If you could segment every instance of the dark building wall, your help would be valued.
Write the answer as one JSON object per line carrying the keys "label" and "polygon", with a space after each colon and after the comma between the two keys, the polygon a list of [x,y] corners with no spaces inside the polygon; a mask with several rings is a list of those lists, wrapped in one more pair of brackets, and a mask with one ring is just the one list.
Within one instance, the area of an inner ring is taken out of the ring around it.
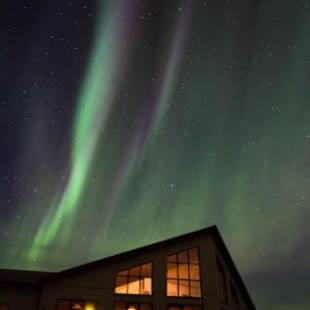
{"label": "dark building wall", "polygon": [[33,310],[37,309],[38,303],[38,298],[39,294],[38,289],[33,287],[13,285],[7,286],[0,286],[0,303],[8,304],[10,310],[20,310],[22,309]]}

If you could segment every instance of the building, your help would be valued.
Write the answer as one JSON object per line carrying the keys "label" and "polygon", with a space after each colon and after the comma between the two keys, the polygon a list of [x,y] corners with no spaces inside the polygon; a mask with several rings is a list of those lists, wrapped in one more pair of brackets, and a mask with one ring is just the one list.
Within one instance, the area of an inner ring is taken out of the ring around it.
{"label": "building", "polygon": [[174,310],[228,310],[232,309],[247,310],[256,309],[227,249],[216,227],[212,226],[204,229],[123,253],[56,273],[50,273],[4,270],[0,270],[0,310],[96,310],[157,310],[161,309]]}

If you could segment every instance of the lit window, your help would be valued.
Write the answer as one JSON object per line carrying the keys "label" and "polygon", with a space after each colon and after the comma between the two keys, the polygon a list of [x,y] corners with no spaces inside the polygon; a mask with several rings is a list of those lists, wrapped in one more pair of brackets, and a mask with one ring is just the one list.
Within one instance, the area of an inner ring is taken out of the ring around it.
{"label": "lit window", "polygon": [[239,303],[238,296],[235,286],[230,282],[231,298],[232,308],[235,309],[239,309]]}
{"label": "lit window", "polygon": [[141,303],[123,302],[116,302],[115,305],[115,310],[152,310],[152,308],[151,304],[147,303]]}
{"label": "lit window", "polygon": [[227,287],[226,276],[224,268],[219,259],[217,258],[218,277],[219,295],[220,302],[226,305],[228,304],[228,291]]}
{"label": "lit window", "polygon": [[116,278],[116,282],[115,293],[120,294],[144,295],[152,295],[152,263],[147,263],[142,265],[131,268],[117,273]]}
{"label": "lit window", "polygon": [[59,310],[96,310],[98,309],[97,302],[93,301],[79,300],[66,299],[62,299],[57,301],[56,309]]}
{"label": "lit window", "polygon": [[7,304],[0,304],[0,310],[9,310],[9,305]]}
{"label": "lit window", "polygon": [[199,260],[198,248],[193,248],[167,257],[167,296],[186,297],[201,297],[200,271]]}

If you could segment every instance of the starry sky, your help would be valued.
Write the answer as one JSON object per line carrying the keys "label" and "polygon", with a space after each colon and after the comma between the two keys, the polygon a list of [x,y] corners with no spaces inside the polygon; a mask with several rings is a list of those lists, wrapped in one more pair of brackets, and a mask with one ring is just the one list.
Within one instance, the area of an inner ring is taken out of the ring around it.
{"label": "starry sky", "polygon": [[217,225],[259,309],[309,310],[310,250],[308,246],[310,239],[310,176],[310,0],[161,0],[52,0],[3,0],[0,6],[0,267],[35,270],[56,271],[208,226]]}

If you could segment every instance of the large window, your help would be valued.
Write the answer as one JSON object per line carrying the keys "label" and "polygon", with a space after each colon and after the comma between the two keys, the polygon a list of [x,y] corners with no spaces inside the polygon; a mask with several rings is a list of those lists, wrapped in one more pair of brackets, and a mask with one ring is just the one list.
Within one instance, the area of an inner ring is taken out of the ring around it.
{"label": "large window", "polygon": [[199,257],[198,248],[191,248],[193,249],[186,250],[167,257],[167,296],[186,297],[201,297],[200,270],[199,261]]}
{"label": "large window", "polygon": [[150,310],[152,309],[151,304],[147,303],[143,303],[127,302],[116,302],[115,305],[115,310]]}
{"label": "large window", "polygon": [[56,310],[97,310],[98,308],[98,303],[94,301],[79,300],[69,299],[59,299],[58,301],[57,299]]}
{"label": "large window", "polygon": [[142,265],[131,268],[117,273],[116,278],[116,282],[115,293],[120,294],[146,295],[152,295],[152,263],[147,263]]}
{"label": "large window", "polygon": [[198,305],[169,305],[168,308],[168,310],[202,310],[202,306]]}
{"label": "large window", "polygon": [[217,258],[218,277],[219,295],[220,302],[226,305],[228,304],[228,292],[227,285],[226,274],[223,266],[218,257]]}
{"label": "large window", "polygon": [[0,303],[0,310],[9,310],[9,305],[7,304]]}

